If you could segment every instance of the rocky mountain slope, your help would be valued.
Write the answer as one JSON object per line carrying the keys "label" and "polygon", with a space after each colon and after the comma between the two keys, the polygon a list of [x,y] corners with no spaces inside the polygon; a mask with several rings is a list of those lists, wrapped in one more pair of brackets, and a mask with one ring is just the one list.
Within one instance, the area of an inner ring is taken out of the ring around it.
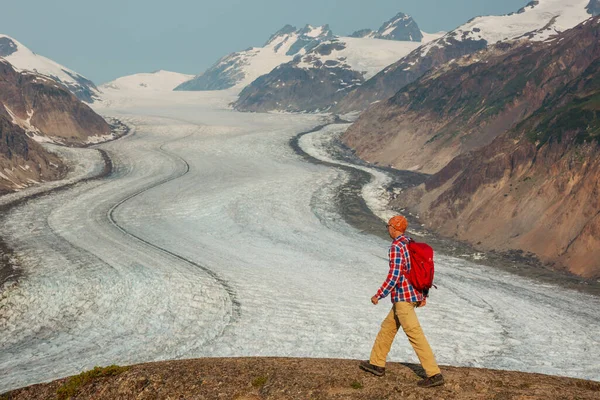
{"label": "rocky mountain slope", "polygon": [[27,136],[24,130],[11,122],[11,118],[4,109],[0,107],[0,195],[8,193],[44,181],[60,179],[65,171],[65,167],[57,156],[47,152],[36,142]]}
{"label": "rocky mountain slope", "polygon": [[303,56],[298,56],[291,61],[277,67],[271,72],[260,77],[243,89],[234,105],[236,109],[243,111],[261,111],[281,110],[294,112],[305,111],[327,111],[351,90],[379,71],[394,60],[418,46],[418,42],[393,42],[388,40],[348,38],[342,37],[322,43]]}
{"label": "rocky mountain slope", "polygon": [[18,70],[29,71],[50,77],[54,80],[62,84],[81,100],[90,103],[94,102],[99,96],[99,92],[93,82],[79,74],[45,57],[38,55],[16,40],[8,36],[0,34],[0,58],[5,60]]}
{"label": "rocky mountain slope", "polygon": [[110,127],[103,118],[98,115],[88,106],[80,101],[62,85],[45,76],[26,71],[18,72],[8,62],[0,60],[0,104],[11,117],[14,123],[22,127],[30,137],[36,138],[40,141],[53,141],[59,143],[73,145],[81,145],[86,143],[93,137],[111,135]]}
{"label": "rocky mountain slope", "polygon": [[335,108],[335,112],[341,113],[365,109],[375,102],[387,99],[408,84],[413,82],[431,69],[463,56],[474,53],[500,41],[508,41],[523,38],[533,41],[542,41],[554,34],[570,29],[593,15],[597,15],[600,9],[598,0],[535,0],[515,13],[502,16],[487,16],[475,18],[440,38],[432,41],[417,49],[383,70],[378,74],[350,92]]}
{"label": "rocky mountain slope", "polygon": [[72,145],[82,145],[111,135],[111,129],[104,119],[95,113],[78,99],[63,86],[48,77],[27,71],[17,72],[10,63],[0,59],[0,116],[1,120],[0,149],[0,192],[17,190],[43,180],[51,180],[59,178],[64,171],[64,167],[57,157],[43,149],[37,142],[51,142]]}
{"label": "rocky mountain slope", "polygon": [[[326,111],[334,106],[353,89],[361,85],[391,63],[409,53],[420,45],[425,37],[430,40],[438,37],[430,34],[424,35],[410,16],[401,13],[381,27],[377,34],[367,32],[355,33],[353,37],[339,37],[323,42],[305,54],[296,56],[293,60],[279,66],[245,87],[233,107],[242,111],[263,111],[280,110],[296,112],[301,111]],[[396,40],[397,38],[410,40]]]}
{"label": "rocky mountain slope", "polygon": [[272,35],[263,47],[252,47],[243,51],[230,54],[222,58],[206,71],[192,79],[177,86],[175,90],[220,90],[232,88],[242,89],[260,76],[269,72],[278,65],[289,61],[296,55],[302,55],[323,41],[335,37],[327,25],[316,27],[308,25],[300,29],[287,25]]}
{"label": "rocky mountain slope", "polygon": [[0,396],[0,399],[20,400],[41,399],[137,399],[271,399],[275,400],[312,399],[386,399],[390,398],[413,399],[550,399],[597,399],[600,383],[590,381],[537,374],[471,368],[441,367],[447,383],[443,386],[429,389],[416,388],[416,382],[421,379],[423,372],[419,365],[398,363],[388,363],[385,376],[380,378],[360,371],[356,360],[267,358],[203,359],[159,362],[125,367],[114,366],[96,369],[71,378],[21,389]]}
{"label": "rocky mountain slope", "polygon": [[[390,134],[394,137],[376,145],[380,151],[386,152],[394,144],[399,166],[416,163],[431,171],[438,170],[453,155],[458,155],[424,184],[399,197],[397,207],[407,206],[420,215],[429,227],[445,235],[468,241],[484,249],[521,249],[534,254],[544,262],[587,278],[600,278],[600,78],[600,17],[595,17],[549,41],[519,46],[511,49],[493,49],[463,66],[447,67],[406,88],[387,103],[387,113],[370,116],[374,120],[382,120],[388,131],[393,126],[402,125],[400,135],[396,129]],[[349,142],[359,133],[360,124],[347,134]],[[410,161],[402,161],[405,154]]]}

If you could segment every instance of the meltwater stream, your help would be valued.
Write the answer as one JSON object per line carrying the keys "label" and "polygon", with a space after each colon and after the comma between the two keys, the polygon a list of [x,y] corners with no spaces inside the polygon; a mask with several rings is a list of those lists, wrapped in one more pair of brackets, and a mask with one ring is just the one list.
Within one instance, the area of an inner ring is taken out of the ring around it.
{"label": "meltwater stream", "polygon": [[[119,102],[101,112],[122,117],[137,127],[135,135],[98,146],[107,151],[114,163],[114,173],[107,178],[89,182],[21,204],[0,217],[0,233],[19,258],[24,274],[20,284],[0,294],[0,392],[77,373],[96,365],[125,364],[168,359],[216,356],[265,356],[367,358],[381,321],[390,308],[386,301],[375,307],[368,301],[386,276],[387,241],[360,232],[346,223],[331,201],[348,176],[343,170],[307,163],[288,146],[290,138],[323,122],[320,116],[236,113],[202,94],[182,100],[178,91],[160,100]],[[440,286],[419,316],[440,364],[512,369],[600,380],[600,301],[594,297],[534,282],[441,254],[437,256],[436,278]],[[329,128],[304,137],[302,148],[315,156],[326,157],[323,139],[342,128]],[[394,361],[417,361],[407,341],[400,336],[389,357]],[[377,184],[363,191],[369,205],[379,208]]]}

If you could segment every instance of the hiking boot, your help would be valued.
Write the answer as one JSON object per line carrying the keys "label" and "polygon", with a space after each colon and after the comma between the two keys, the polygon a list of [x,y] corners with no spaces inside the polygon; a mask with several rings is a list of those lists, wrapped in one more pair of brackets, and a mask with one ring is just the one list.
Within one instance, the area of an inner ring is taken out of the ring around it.
{"label": "hiking boot", "polygon": [[385,368],[383,367],[376,366],[371,364],[367,361],[363,361],[359,364],[359,368],[367,372],[369,372],[375,375],[380,377],[384,375],[385,373]]}
{"label": "hiking boot", "polygon": [[436,375],[429,377],[426,378],[418,382],[417,385],[418,386],[422,388],[428,388],[443,385],[445,382],[443,377],[442,374],[436,374]]}

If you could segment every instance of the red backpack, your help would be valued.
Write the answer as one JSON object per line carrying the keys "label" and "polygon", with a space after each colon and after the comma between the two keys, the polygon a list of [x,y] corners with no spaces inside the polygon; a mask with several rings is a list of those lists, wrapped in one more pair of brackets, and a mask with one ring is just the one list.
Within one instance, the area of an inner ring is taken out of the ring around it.
{"label": "red backpack", "polygon": [[416,242],[411,238],[407,246],[409,254],[411,267],[409,272],[404,274],[413,288],[419,291],[423,291],[432,287],[432,286],[438,288],[433,284],[434,272],[434,266],[433,257],[434,253],[432,247],[424,243]]}

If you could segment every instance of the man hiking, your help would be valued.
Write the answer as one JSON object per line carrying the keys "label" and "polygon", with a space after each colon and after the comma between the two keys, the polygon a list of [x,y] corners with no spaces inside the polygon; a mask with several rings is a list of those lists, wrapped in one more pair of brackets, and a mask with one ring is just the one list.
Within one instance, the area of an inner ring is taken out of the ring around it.
{"label": "man hiking", "polygon": [[398,329],[402,327],[419,359],[428,377],[416,383],[420,387],[432,387],[444,384],[444,379],[438,366],[430,346],[423,332],[416,315],[415,308],[425,306],[426,302],[427,290],[419,291],[412,286],[404,274],[409,272],[411,267],[408,246],[409,240],[404,234],[408,226],[407,220],[402,216],[395,216],[389,220],[387,227],[389,235],[393,240],[389,253],[389,263],[390,269],[387,278],[375,296],[370,299],[373,304],[377,305],[379,300],[384,298],[391,294],[391,299],[393,306],[390,312],[383,322],[372,349],[370,360],[361,362],[360,368],[377,376],[384,376],[386,359]]}

